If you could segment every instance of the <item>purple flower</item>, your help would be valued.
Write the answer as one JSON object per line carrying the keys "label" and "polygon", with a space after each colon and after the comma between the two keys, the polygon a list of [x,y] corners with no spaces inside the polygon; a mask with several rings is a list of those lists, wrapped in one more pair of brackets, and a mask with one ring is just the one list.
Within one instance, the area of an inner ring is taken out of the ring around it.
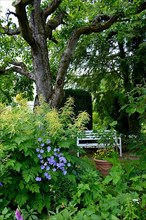
{"label": "purple flower", "polygon": [[48,161],[50,165],[53,165],[54,164],[54,160],[51,159]]}
{"label": "purple flower", "polygon": [[51,178],[52,177],[48,174],[46,177],[46,179],[50,180]]}
{"label": "purple flower", "polygon": [[40,177],[36,177],[35,180],[39,182],[43,179]]}
{"label": "purple flower", "polygon": [[41,150],[38,148],[36,148],[36,152],[39,152]]}
{"label": "purple flower", "polygon": [[44,153],[44,150],[42,149],[41,148],[40,153]]}
{"label": "purple flower", "polygon": [[60,158],[59,156],[59,160],[62,162],[66,163],[67,162],[65,157],[61,156]]}
{"label": "purple flower", "polygon": [[66,175],[67,173],[67,171],[65,169],[63,172],[63,175]]}
{"label": "purple flower", "polygon": [[45,167],[44,165],[41,165],[41,168],[42,170],[46,168]]}
{"label": "purple flower", "polygon": [[54,156],[49,157],[51,158],[47,158],[48,161],[50,165],[54,165],[55,166],[56,165],[56,161],[54,160]]}
{"label": "purple flower", "polygon": [[4,186],[3,185],[1,181],[0,183],[0,187]]}
{"label": "purple flower", "polygon": [[51,142],[48,138],[46,142],[48,144],[50,144]]}
{"label": "purple flower", "polygon": [[54,173],[56,170],[56,168],[51,169],[53,170]]}
{"label": "purple flower", "polygon": [[42,142],[41,147],[44,147],[46,145],[43,143]]}
{"label": "purple flower", "polygon": [[49,174],[46,172],[45,171],[44,176],[47,176]]}
{"label": "purple flower", "polygon": [[58,157],[62,157],[63,155],[64,154],[60,153],[59,152]]}
{"label": "purple flower", "polygon": [[19,220],[23,220],[23,215],[22,217],[21,213],[17,207],[15,214],[16,219]]}
{"label": "purple flower", "polygon": [[63,169],[65,165],[64,163],[57,163],[57,167],[61,169]]}
{"label": "purple flower", "polygon": [[44,177],[45,175],[46,179],[49,179],[50,181],[51,177],[46,171],[44,174]]}
{"label": "purple flower", "polygon": [[37,158],[43,159],[42,155],[40,154],[36,155],[39,157]]}
{"label": "purple flower", "polygon": [[42,138],[38,138],[38,141],[41,142],[42,140]]}
{"label": "purple flower", "polygon": [[40,163],[44,164],[44,160],[40,160]]}
{"label": "purple flower", "polygon": [[48,166],[46,166],[46,170],[50,170],[50,167]]}
{"label": "purple flower", "polygon": [[51,151],[51,147],[49,145],[47,148],[48,153],[49,152]]}

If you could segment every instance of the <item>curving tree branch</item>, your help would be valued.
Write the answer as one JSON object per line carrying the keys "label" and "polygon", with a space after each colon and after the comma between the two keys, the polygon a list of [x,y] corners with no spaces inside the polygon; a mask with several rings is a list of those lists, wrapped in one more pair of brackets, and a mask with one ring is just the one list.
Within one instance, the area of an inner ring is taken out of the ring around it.
{"label": "curving tree branch", "polygon": [[46,37],[53,41],[55,41],[57,44],[57,41],[53,38],[52,33],[52,31],[56,29],[60,24],[64,24],[66,23],[62,20],[66,17],[66,13],[65,13],[61,11],[61,12],[52,19],[48,20],[47,25],[46,23],[45,31]]}
{"label": "curving tree branch", "polygon": [[110,18],[110,19],[102,24],[98,23],[98,25],[92,24],[88,26],[82,27],[75,30],[74,31],[71,36],[68,42],[67,48],[65,50],[62,56],[60,63],[54,88],[55,92],[54,95],[54,99],[56,99],[56,102],[55,101],[55,100],[52,100],[54,106],[57,105],[57,100],[60,95],[63,91],[64,82],[66,74],[68,68],[74,51],[78,41],[81,35],[88,35],[92,33],[97,33],[107,29],[113,24],[116,22],[119,16],[120,15],[116,15],[111,17]]}
{"label": "curving tree branch", "polygon": [[27,69],[26,65],[22,62],[11,61],[10,64],[14,65],[8,68],[0,68],[0,74],[2,75],[6,74],[11,71],[13,71],[20,74],[21,75],[25,76],[30,79],[34,81],[35,81],[35,77],[34,77],[33,73],[28,72]]}
{"label": "curving tree branch", "polygon": [[25,6],[32,3],[34,1],[32,0],[16,0],[15,1],[14,0],[12,4],[15,8],[18,4],[22,3],[21,4]]}
{"label": "curving tree branch", "polygon": [[29,25],[28,18],[26,12],[26,8],[24,7],[34,1],[30,0],[16,0],[14,5],[16,9],[16,14],[18,18],[19,25],[21,33],[23,37],[29,45],[33,47],[33,46],[35,43],[35,41],[32,34],[32,31]]}
{"label": "curving tree branch", "polygon": [[58,8],[62,1],[63,0],[53,0],[48,6],[45,10],[44,8],[44,13],[45,19],[54,12],[55,12],[57,8]]}

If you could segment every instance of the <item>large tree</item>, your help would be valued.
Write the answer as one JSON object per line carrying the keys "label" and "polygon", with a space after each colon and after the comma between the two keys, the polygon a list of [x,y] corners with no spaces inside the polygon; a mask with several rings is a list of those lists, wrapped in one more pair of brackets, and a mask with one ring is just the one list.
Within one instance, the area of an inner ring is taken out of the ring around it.
{"label": "large tree", "polygon": [[[133,13],[138,13],[146,9],[146,2],[140,1],[134,1],[134,3],[130,1],[124,1],[124,4],[118,0],[112,1],[110,2],[106,0],[101,2],[97,1],[90,1],[74,0],[70,1],[66,0],[48,0],[44,1],[38,0],[16,0],[12,3],[15,8],[15,13],[9,11],[7,15],[14,15],[18,20],[18,27],[10,21],[8,21],[7,25],[1,24],[1,35],[5,34],[11,37],[18,35],[27,43],[26,48],[29,48],[31,54],[32,66],[34,68],[28,68],[27,64],[21,61],[17,53],[15,58],[7,59],[7,65],[2,65],[0,72],[2,74],[12,71],[21,75],[25,76],[34,82],[35,81],[37,97],[43,96],[44,100],[52,106],[54,107],[58,107],[62,100],[64,94],[63,89],[68,68],[72,60],[73,54],[79,40],[85,35],[103,32],[111,27],[116,21],[121,22]],[[61,56],[57,60],[57,68],[54,75],[53,67],[51,68],[50,60],[51,60],[53,53],[56,49],[52,52],[50,45],[54,43],[53,47],[62,49],[59,50],[63,53],[56,53],[56,57]],[[64,42],[60,40],[64,33]],[[130,8],[129,12],[126,7]],[[14,39],[18,41],[18,38]],[[59,45],[63,43],[63,45]]]}

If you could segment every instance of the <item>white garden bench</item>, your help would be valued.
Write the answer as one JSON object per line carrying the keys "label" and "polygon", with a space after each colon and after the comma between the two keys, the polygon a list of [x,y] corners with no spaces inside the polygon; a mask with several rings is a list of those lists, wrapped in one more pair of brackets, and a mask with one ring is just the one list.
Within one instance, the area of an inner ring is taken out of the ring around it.
{"label": "white garden bench", "polygon": [[84,133],[77,137],[77,146],[81,148],[104,148],[110,146],[115,147],[119,150],[119,154],[121,158],[122,156],[122,144],[121,137],[119,136],[117,136],[117,132],[114,130],[106,130],[98,132],[93,132],[92,130],[88,130],[84,132]]}

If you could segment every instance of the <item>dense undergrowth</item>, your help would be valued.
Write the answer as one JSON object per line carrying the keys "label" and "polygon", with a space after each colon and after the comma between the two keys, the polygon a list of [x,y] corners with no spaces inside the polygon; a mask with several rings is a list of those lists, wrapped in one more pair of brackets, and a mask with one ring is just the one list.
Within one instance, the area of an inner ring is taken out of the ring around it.
{"label": "dense undergrowth", "polygon": [[69,98],[64,107],[58,113],[55,109],[51,109],[44,103],[33,112],[27,107],[26,101],[17,96],[17,105],[9,108],[1,104],[1,115],[0,122],[2,126],[1,134],[0,153],[0,220],[10,220],[15,219],[14,213],[17,208],[21,210],[23,218],[27,220],[39,219],[40,220],[84,220],[95,219],[104,220],[108,219],[115,220],[125,220],[146,219],[146,174],[145,167],[146,157],[145,142],[143,141],[142,151],[140,159],[135,161],[126,161],[122,162],[118,159],[114,161],[114,165],[108,176],[104,177],[96,170],[92,161],[87,157],[77,158],[78,149],[76,145],[76,137],[79,130],[82,132],[88,119],[88,115],[84,112],[75,117],[73,113],[73,100]]}

